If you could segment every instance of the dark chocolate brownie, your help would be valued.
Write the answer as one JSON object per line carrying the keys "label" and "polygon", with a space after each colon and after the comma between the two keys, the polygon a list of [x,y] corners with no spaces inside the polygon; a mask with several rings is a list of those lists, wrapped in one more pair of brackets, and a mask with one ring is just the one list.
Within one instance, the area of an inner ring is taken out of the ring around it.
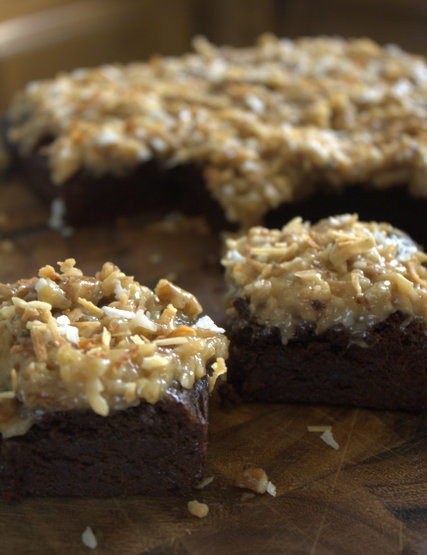
{"label": "dark chocolate brownie", "polygon": [[406,316],[400,312],[396,312],[370,329],[364,338],[367,347],[351,342],[349,332],[345,328],[329,329],[325,334],[315,335],[311,325],[298,329],[295,338],[283,345],[278,327],[269,328],[248,320],[247,304],[244,299],[237,299],[234,304],[239,313],[240,319],[231,321],[228,331],[230,342],[230,354],[228,362],[228,380],[236,389],[243,399],[248,401],[337,404],[395,410],[420,411],[427,403],[427,329],[420,319],[404,325]]}
{"label": "dark chocolate brownie", "polygon": [[385,223],[359,221],[358,216],[348,214],[321,220],[313,225],[296,217],[280,229],[251,228],[246,235],[227,239],[227,250],[222,263],[226,266],[228,327],[231,344],[227,379],[244,399],[274,402],[330,403],[392,409],[420,410],[427,401],[427,255],[403,232]]}
{"label": "dark chocolate brownie", "polygon": [[208,316],[199,317],[202,308],[195,297],[163,278],[153,291],[127,276],[111,263],[105,263],[96,276],[84,276],[71,258],[59,263],[60,274],[50,265],[40,268],[38,276],[11,284],[0,284],[0,430],[3,438],[0,444],[0,498],[17,499],[30,495],[87,495],[98,496],[154,494],[184,491],[200,482],[206,459],[209,391],[213,389],[217,377],[226,371],[224,360],[229,346],[223,328],[218,328]]}
{"label": "dark chocolate brownie", "polygon": [[28,495],[47,496],[84,496],[105,497],[109,496],[158,495],[168,492],[186,492],[202,479],[206,460],[208,413],[208,378],[201,378],[190,391],[177,386],[173,387],[154,405],[143,401],[139,406],[113,412],[107,417],[100,416],[90,410],[53,412],[47,413],[24,435],[3,439],[0,446],[0,495],[8,500],[18,500]]}

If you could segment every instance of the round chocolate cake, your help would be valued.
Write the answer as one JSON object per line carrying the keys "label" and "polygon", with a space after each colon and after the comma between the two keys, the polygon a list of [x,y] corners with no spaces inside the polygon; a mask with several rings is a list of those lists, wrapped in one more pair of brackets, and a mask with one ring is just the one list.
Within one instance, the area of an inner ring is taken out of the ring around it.
{"label": "round chocolate cake", "polygon": [[195,52],[177,57],[156,57],[148,62],[80,69],[29,85],[15,97],[3,120],[4,140],[32,188],[49,201],[60,196],[64,201],[68,222],[76,223],[111,218],[114,214],[139,210],[177,209],[208,214],[211,220],[223,228],[226,222],[247,226],[261,223],[267,214],[267,224],[278,225],[298,214],[314,220],[334,213],[357,212],[365,219],[384,220],[408,230],[418,242],[427,243],[424,220],[427,204],[426,122],[427,66],[424,58],[404,52],[396,46],[382,47],[367,39],[303,38],[292,41],[265,35],[251,48],[216,47],[201,38],[194,39]]}

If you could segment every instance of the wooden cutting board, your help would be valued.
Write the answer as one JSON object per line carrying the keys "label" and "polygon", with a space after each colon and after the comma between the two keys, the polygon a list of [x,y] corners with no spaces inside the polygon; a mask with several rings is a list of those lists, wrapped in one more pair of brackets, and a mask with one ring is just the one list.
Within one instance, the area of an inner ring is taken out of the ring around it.
{"label": "wooden cutting board", "polygon": [[[92,527],[98,539],[97,553],[144,554],[277,554],[281,553],[316,554],[427,554],[427,514],[426,429],[424,417],[406,413],[320,406],[245,404],[235,408],[223,409],[214,395],[211,405],[209,466],[207,475],[215,478],[210,485],[188,497],[109,499],[31,499],[11,506],[0,501],[0,552],[6,554],[77,554],[91,551],[82,544],[81,535],[86,526]],[[159,225],[143,222],[142,218],[121,219],[108,225],[79,229],[68,239],[46,227],[47,209],[17,181],[4,179],[0,186],[0,281],[13,281],[21,277],[34,275],[40,266],[74,256],[85,273],[94,273],[105,260],[113,260],[123,270],[150,286],[165,275],[196,294],[207,312],[219,323],[224,319],[222,278],[218,258],[221,240],[197,222],[171,218]],[[248,497],[245,492],[232,486],[233,476],[246,465],[262,466],[277,489],[277,497],[265,495]],[[309,425],[330,425],[340,449],[334,450],[320,439],[320,434],[306,431]],[[210,509],[209,516],[200,520],[187,513],[186,504],[192,498],[206,502]]]}

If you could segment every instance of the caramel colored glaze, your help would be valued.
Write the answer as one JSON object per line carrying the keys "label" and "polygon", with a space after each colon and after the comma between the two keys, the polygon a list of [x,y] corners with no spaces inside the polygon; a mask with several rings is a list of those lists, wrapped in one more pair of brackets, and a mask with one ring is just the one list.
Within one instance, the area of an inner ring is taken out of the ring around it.
{"label": "caramel colored glaze", "polygon": [[367,329],[397,311],[407,314],[409,318],[420,318],[427,323],[427,256],[406,234],[386,223],[360,222],[357,215],[343,215],[321,220],[314,225],[297,218],[292,220],[280,230],[272,230],[260,227],[251,228],[247,235],[227,240],[227,252],[223,260],[228,284],[228,313],[232,318],[237,316],[233,301],[241,297],[247,299],[250,315],[256,323],[280,328],[283,343],[287,343],[297,328],[307,323],[315,324],[315,334],[322,334],[329,328],[343,327],[349,329],[353,340],[363,345],[363,336]]}
{"label": "caramel colored glaze", "polygon": [[[105,416],[111,411],[138,405],[142,399],[155,404],[173,383],[190,390],[198,379],[208,374],[212,383],[225,369],[224,359],[227,355],[228,343],[222,329],[217,327],[207,315],[199,319],[202,308],[195,297],[166,280],[160,280],[154,292],[123,273],[108,261],[94,277],[83,276],[72,258],[60,263],[59,274],[51,265],[40,268],[39,277],[0,286],[0,419],[0,431],[7,437],[25,433],[39,414],[50,411],[92,408],[98,414]],[[211,373],[208,366],[214,363]]]}

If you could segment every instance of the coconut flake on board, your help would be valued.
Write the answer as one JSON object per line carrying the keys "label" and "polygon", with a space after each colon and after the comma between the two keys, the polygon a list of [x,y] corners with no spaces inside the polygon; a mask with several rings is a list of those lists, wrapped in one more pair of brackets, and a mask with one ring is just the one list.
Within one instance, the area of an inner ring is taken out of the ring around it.
{"label": "coconut flake on board", "polygon": [[91,527],[87,526],[83,532],[81,536],[81,537],[83,544],[91,549],[95,549],[98,545],[98,543],[95,535]]}
{"label": "coconut flake on board", "polygon": [[47,224],[50,229],[60,232],[62,236],[66,238],[72,236],[74,233],[74,228],[70,226],[66,225],[65,221],[66,211],[66,207],[65,203],[63,199],[58,197],[52,201],[51,205],[50,214]]}
{"label": "coconut flake on board", "polygon": [[321,434],[320,439],[326,443],[328,445],[334,449],[337,450],[339,449],[339,445],[334,438],[331,430],[326,430]]}

